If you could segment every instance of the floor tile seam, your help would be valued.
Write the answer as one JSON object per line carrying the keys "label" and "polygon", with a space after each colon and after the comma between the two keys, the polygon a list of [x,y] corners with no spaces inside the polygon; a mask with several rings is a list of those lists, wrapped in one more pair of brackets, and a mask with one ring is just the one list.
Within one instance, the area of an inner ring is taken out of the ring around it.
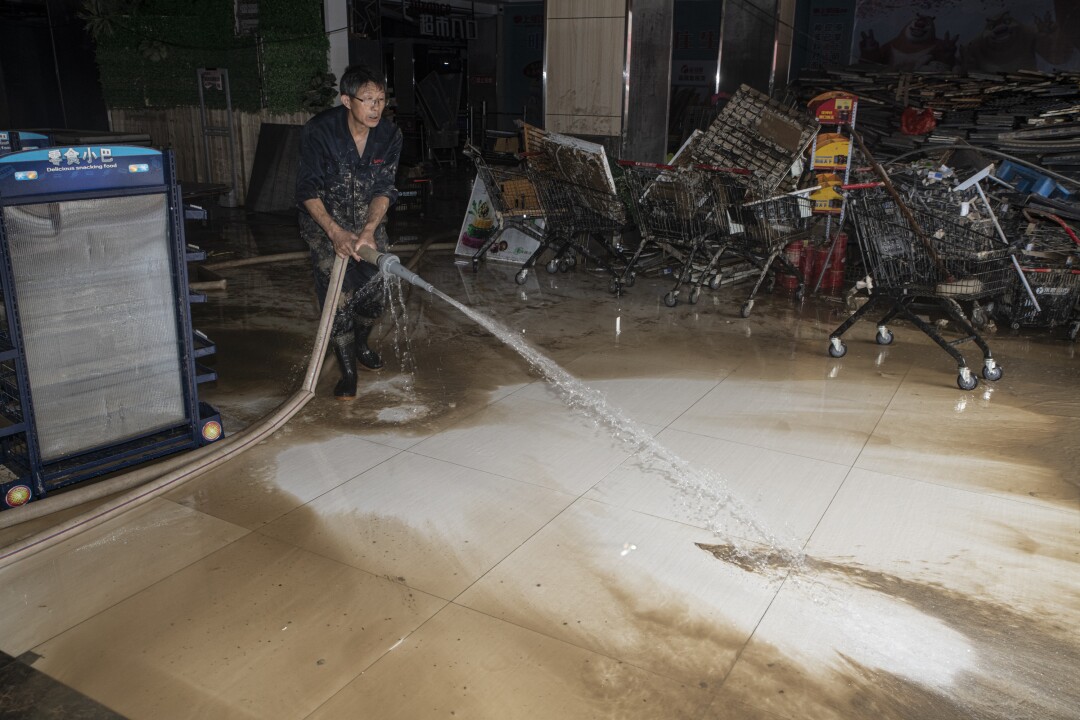
{"label": "floor tile seam", "polygon": [[407,588],[444,602],[450,602],[451,598],[445,597],[435,592],[412,585],[407,582],[402,582],[393,578],[388,574],[380,574],[354,564],[353,563],[295,543],[263,531],[269,527],[269,523],[251,532],[263,538],[285,545],[293,549],[363,574],[375,579]]}
{"label": "floor tile seam", "polygon": [[725,536],[714,530],[702,525],[698,525],[688,521],[655,514],[627,506],[610,503],[598,498],[583,497],[579,500],[595,503],[612,508],[633,513],[642,516],[678,525],[687,529],[707,533],[716,540],[723,540],[731,538],[754,544],[761,544],[761,538],[746,537],[742,534],[730,532]]}
{"label": "floor tile seam", "polygon": [[486,570],[453,597],[448,600],[454,604],[466,593],[506,561],[556,520],[566,513],[581,500],[583,496],[579,496],[564,507],[557,513],[544,522],[518,544],[509,550]]}
{"label": "floor tile seam", "polygon": [[513,477],[481,468],[477,468],[472,466],[432,455],[428,455],[413,449],[409,449],[402,452],[438,462],[443,463],[474,472],[483,474],[491,477],[537,488],[541,488],[548,491],[576,498],[581,496],[573,493],[536,482]]}
{"label": "floor tile seam", "polygon": [[242,526],[226,521],[193,508],[188,507],[167,498],[159,498],[188,510],[201,514],[219,521],[226,522],[244,531],[242,534],[211,551],[174,570],[151,583],[119,599],[40,642],[28,649],[35,651],[70,631],[119,606],[146,592],[187,569],[225,550],[256,532]]}
{"label": "floor tile seam", "polygon": [[837,486],[832,496],[822,511],[813,527],[807,535],[802,545],[803,551],[809,545],[838,496],[843,489],[851,475],[855,470],[856,464],[883,420],[886,414],[898,396],[914,365],[909,365],[907,370],[894,390],[892,395],[872,428],[867,434],[862,446],[849,465],[841,481]]}
{"label": "floor tile seam", "polygon": [[[506,619],[462,603],[456,598],[448,603],[464,610],[482,615],[490,619],[548,639],[557,643],[578,649],[584,652],[602,657],[617,663],[627,665],[650,675],[681,684],[690,685],[693,681],[647,668],[633,661],[617,657],[608,652],[588,647],[579,643]],[[710,688],[694,688],[712,698],[718,697],[716,693]]]}
{"label": "floor tile seam", "polygon": [[1072,509],[1055,505],[1045,501],[1041,502],[1026,499],[1028,496],[1009,494],[988,490],[984,490],[927,479],[911,477],[860,465],[856,464],[852,466],[852,470],[860,470],[895,479],[969,494],[987,499],[996,500],[1069,516],[1080,515],[1080,497],[1073,501],[1077,504],[1077,508]]}
{"label": "floor tile seam", "polygon": [[372,466],[328,488],[322,492],[278,515],[263,521],[253,531],[259,531],[264,527],[273,523],[285,517],[290,514],[308,506],[332,492],[341,488],[345,485],[354,481],[370,472],[374,471],[400,455],[410,451],[390,447],[392,446],[382,446],[396,450],[393,454]]}
{"label": "floor tile seam", "polygon": [[332,691],[314,708],[299,720],[306,720],[311,717],[345,690],[363,675],[371,670],[380,662],[433,619],[447,609],[453,602],[445,600],[442,606],[405,635],[400,638],[398,642],[386,650],[360,670],[354,675],[344,680],[340,687]]}
{"label": "floor tile seam", "polygon": [[477,584],[546,528],[576,505],[583,501],[600,503],[585,496],[623,464],[620,462],[594,483],[579,494],[557,513],[544,522],[532,533],[497,561],[454,597],[450,602],[455,602],[464,594]]}
{"label": "floor tile seam", "polygon": [[783,589],[788,579],[795,570],[789,569],[780,583],[778,583],[776,589],[766,606],[760,614],[755,622],[754,626],[748,634],[746,639],[738,650],[733,661],[716,689],[716,695],[720,694],[740,661],[744,653],[754,639],[762,623],[776,601],[780,593]]}
{"label": "floor tile seam", "polygon": [[[724,687],[741,658],[746,649],[753,640],[762,623],[784,587],[791,574],[790,570],[782,582],[778,584],[775,592],[743,645],[739,650],[734,661],[720,684],[720,690]],[[828,502],[802,545],[802,551],[808,546],[833,504],[854,470],[854,463],[862,452],[862,448],[852,464],[847,466],[847,471]],[[899,390],[911,369],[911,365],[894,390],[892,398],[886,405],[874,426],[864,442],[863,449],[878,426],[888,408],[897,395]]]}
{"label": "floor tile seam", "polygon": [[700,438],[719,441],[757,450],[763,450],[773,453],[803,460],[808,460],[848,469],[853,468],[855,460],[850,463],[839,462],[834,460],[828,460],[798,453],[732,439],[715,436],[671,426],[663,429],[678,432]]}
{"label": "floor tile seam", "polygon": [[709,394],[728,378],[724,378],[714,381],[711,386],[706,389],[686,406],[683,410],[673,417],[666,425],[662,425],[660,431],[656,434],[658,435],[665,430],[670,428],[673,424],[681,419],[688,412],[705,398]]}

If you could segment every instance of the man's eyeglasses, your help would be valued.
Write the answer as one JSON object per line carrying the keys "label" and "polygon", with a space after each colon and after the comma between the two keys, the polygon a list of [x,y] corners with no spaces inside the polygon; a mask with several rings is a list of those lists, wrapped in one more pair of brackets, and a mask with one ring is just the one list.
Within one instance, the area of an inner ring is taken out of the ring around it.
{"label": "man's eyeglasses", "polygon": [[376,98],[366,99],[355,96],[349,96],[353,99],[365,106],[372,108],[385,106],[386,102],[385,98]]}

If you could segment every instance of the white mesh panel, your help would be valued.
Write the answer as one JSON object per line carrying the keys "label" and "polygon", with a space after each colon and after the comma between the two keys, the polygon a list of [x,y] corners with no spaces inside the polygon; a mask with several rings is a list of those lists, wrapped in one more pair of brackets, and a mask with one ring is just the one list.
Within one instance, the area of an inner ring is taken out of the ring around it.
{"label": "white mesh panel", "polygon": [[5,231],[14,271],[16,290],[41,455],[47,461],[183,423],[185,416],[167,223],[165,195],[136,196],[17,206],[5,208]]}

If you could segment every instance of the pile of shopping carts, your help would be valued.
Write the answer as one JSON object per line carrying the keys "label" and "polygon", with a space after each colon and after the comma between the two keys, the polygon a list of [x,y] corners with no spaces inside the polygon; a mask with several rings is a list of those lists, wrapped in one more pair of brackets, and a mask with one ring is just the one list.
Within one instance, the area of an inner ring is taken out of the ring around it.
{"label": "pile of shopping carts", "polygon": [[[502,228],[517,228],[536,240],[537,248],[516,273],[516,281],[523,284],[538,264],[554,275],[582,263],[603,273],[610,293],[622,293],[644,274],[661,278],[663,304],[697,303],[705,289],[718,290],[735,276],[749,280],[750,291],[740,300],[739,315],[749,318],[760,290],[771,291],[780,273],[797,303],[804,298],[806,286],[798,254],[789,252],[820,230],[809,195],[817,188],[798,188],[797,167],[813,134],[812,121],[745,88],[736,95],[707,132],[695,134],[668,165],[623,160],[610,163],[601,146],[524,125],[526,151],[507,166],[490,166],[480,153],[471,154]],[[1031,214],[1006,184],[994,180],[992,165],[961,179],[942,165],[915,164],[884,169],[868,156],[857,158],[852,183],[844,188],[848,219],[857,240],[854,263],[867,301],[830,334],[828,353],[837,359],[848,352],[842,336],[857,322],[878,312],[876,342],[888,346],[895,338],[888,324],[899,317],[921,331],[956,362],[958,387],[970,391],[983,379],[996,382],[1003,375],[983,335],[998,321],[1012,327],[1066,328],[1074,340],[1080,329],[1080,239],[1068,223],[1046,212]],[[971,341],[982,354],[982,368],[973,373],[958,347]],[[497,234],[472,257],[474,267],[497,238]]]}
{"label": "pile of shopping carts", "polygon": [[[470,153],[496,210],[499,227],[524,227],[539,244],[517,273],[516,281],[523,284],[536,265],[544,263],[549,273],[565,272],[582,260],[608,275],[608,291],[617,294],[632,286],[639,275],[649,273],[672,279],[671,289],[663,295],[664,304],[674,308],[680,301],[697,302],[705,286],[717,290],[724,282],[724,268],[737,269],[739,276],[755,279],[740,311],[748,318],[760,288],[772,289],[779,269],[798,278],[795,299],[802,300],[805,284],[799,269],[789,263],[782,252],[787,245],[809,235],[813,218],[809,190],[794,191],[795,167],[816,133],[816,122],[808,113],[784,106],[745,86],[736,94],[705,133],[697,133],[669,165],[625,161],[609,164],[601,146],[524,125],[525,149],[519,165],[497,169],[487,164],[479,152]],[[526,177],[536,199],[537,208],[522,208],[505,195],[508,180]],[[498,236],[494,236],[474,253],[473,264],[479,263]]]}

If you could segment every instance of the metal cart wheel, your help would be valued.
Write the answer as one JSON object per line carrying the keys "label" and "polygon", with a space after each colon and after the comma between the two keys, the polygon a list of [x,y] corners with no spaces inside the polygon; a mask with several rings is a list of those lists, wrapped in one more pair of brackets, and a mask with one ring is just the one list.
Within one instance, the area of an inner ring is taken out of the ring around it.
{"label": "metal cart wheel", "polygon": [[976,376],[971,373],[966,376],[962,373],[957,376],[957,384],[960,389],[967,391],[975,389],[978,384],[978,380]]}
{"label": "metal cart wheel", "polygon": [[562,273],[566,273],[574,266],[571,260],[565,258],[561,258],[558,262],[558,271]]}
{"label": "metal cart wheel", "polygon": [[714,290],[718,290],[721,285],[721,275],[717,274],[712,276],[709,280],[709,285],[710,289]]}
{"label": "metal cart wheel", "polygon": [[559,269],[559,261],[556,259],[552,259],[546,264],[546,269],[549,274],[556,274]]}
{"label": "metal cart wheel", "polygon": [[894,334],[887,329],[880,329],[876,335],[876,342],[880,345],[890,345],[894,340]]}
{"label": "metal cart wheel", "polygon": [[609,284],[608,289],[611,294],[618,296],[621,292],[621,286],[620,282],[616,279],[612,279]]}
{"label": "metal cart wheel", "polygon": [[528,276],[528,269],[522,268],[515,276],[515,282],[519,285],[524,285]]}
{"label": "metal cart wheel", "polygon": [[623,284],[628,288],[633,287],[635,283],[636,279],[636,274],[632,272],[629,272],[626,277]]}
{"label": "metal cart wheel", "polygon": [[668,292],[664,297],[664,302],[667,307],[676,307],[678,300],[674,292]]}
{"label": "metal cart wheel", "polygon": [[740,313],[741,318],[748,318],[751,314],[754,303],[754,300],[749,300],[741,306]]}
{"label": "metal cart wheel", "polygon": [[837,338],[832,338],[828,348],[828,354],[834,358],[841,358],[845,356],[847,352],[847,348],[845,344]]}
{"label": "metal cart wheel", "polygon": [[992,368],[983,367],[982,374],[983,378],[989,381],[994,382],[998,381],[1003,375],[1003,370],[1001,366],[996,365]]}

